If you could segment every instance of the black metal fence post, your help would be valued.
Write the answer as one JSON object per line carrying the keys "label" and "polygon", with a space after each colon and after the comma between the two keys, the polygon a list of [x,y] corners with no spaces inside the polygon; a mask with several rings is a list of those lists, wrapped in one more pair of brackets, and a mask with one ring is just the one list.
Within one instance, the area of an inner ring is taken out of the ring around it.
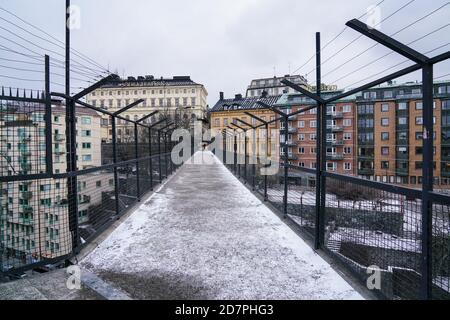
{"label": "black metal fence post", "polygon": [[253,135],[252,140],[252,163],[252,190],[255,191],[256,189],[256,165],[258,162],[258,148],[260,144],[259,137],[255,136],[257,135],[257,130],[254,128],[252,132]]}
{"label": "black metal fence post", "polygon": [[150,180],[150,190],[153,191],[153,169],[152,152],[152,129],[150,128],[148,128],[149,132],[149,162]]}
{"label": "black metal fence post", "polygon": [[[327,122],[326,104],[317,102],[317,112],[316,121],[317,127],[316,148],[317,146],[316,155],[316,206],[315,229],[315,249],[320,249],[323,245],[325,225],[324,219],[325,215],[325,206],[326,188],[325,183],[326,159]],[[316,88],[316,94],[319,98],[321,95],[321,45],[320,33],[316,32],[316,81],[317,79]]]}
{"label": "black metal fence post", "polygon": [[119,190],[120,184],[119,186],[118,170],[116,165],[117,163],[117,143],[116,122],[116,118],[113,116],[111,116],[112,134],[113,159],[113,163],[115,164],[113,171],[114,179],[115,202],[115,206],[116,214],[118,217],[120,215],[119,194]]}
{"label": "black metal fence post", "polygon": [[247,184],[248,175],[247,174],[247,164],[248,166],[247,151],[247,131],[245,130],[243,131],[244,135],[244,184]]}
{"label": "black metal fence post", "polygon": [[[266,164],[269,158],[269,150],[270,146],[269,133],[269,127],[268,123],[265,124],[266,134],[266,160],[265,162]],[[267,201],[268,199],[268,176],[266,171],[264,177],[264,200]]]}
{"label": "black metal fence post", "polygon": [[53,173],[53,142],[52,119],[52,108],[51,104],[50,83],[50,59],[48,55],[45,55],[45,102],[46,100],[45,107],[45,119],[46,127],[45,131],[46,137],[46,171],[49,175]]}
{"label": "black metal fence post", "polygon": [[163,132],[164,136],[164,151],[165,173],[165,177],[168,178],[168,170],[169,164],[167,156],[167,132]]}
{"label": "black metal fence post", "polygon": [[237,164],[238,160],[237,155],[237,138],[236,131],[237,130],[233,131],[234,135],[234,167],[234,174],[237,174],[239,165]]}
{"label": "black metal fence post", "polygon": [[285,128],[284,139],[284,186],[283,207],[283,211],[285,218],[287,217],[288,209],[287,207],[288,203],[288,187],[289,165],[289,159],[288,150],[289,152],[288,141],[289,136],[288,129],[288,117],[284,116],[283,120]]}
{"label": "black metal fence post", "polygon": [[136,159],[139,159],[138,138],[138,124],[136,123],[134,123],[134,143],[135,149],[136,169],[136,177],[137,197],[137,201],[139,202],[141,201],[140,182],[140,168],[139,161]]}
{"label": "black metal fence post", "polygon": [[429,64],[424,64],[422,69],[423,105],[423,124],[424,128],[423,135],[423,159],[422,202],[422,277],[421,290],[423,299],[432,299],[432,293],[433,278],[432,274],[432,244],[433,240],[432,225],[433,216],[432,207],[432,202],[430,198],[430,194],[433,190],[433,141],[434,137],[433,120],[433,65]]}
{"label": "black metal fence post", "polygon": [[222,153],[223,158],[223,162],[226,166],[227,152],[227,140],[226,142],[227,136],[225,131],[222,131],[222,140],[223,138],[222,145],[223,150]]}
{"label": "black metal fence post", "polygon": [[158,149],[159,167],[159,181],[161,184],[163,180],[162,175],[161,158],[162,160],[161,153],[161,132],[162,131],[158,130],[157,138],[158,142]]}

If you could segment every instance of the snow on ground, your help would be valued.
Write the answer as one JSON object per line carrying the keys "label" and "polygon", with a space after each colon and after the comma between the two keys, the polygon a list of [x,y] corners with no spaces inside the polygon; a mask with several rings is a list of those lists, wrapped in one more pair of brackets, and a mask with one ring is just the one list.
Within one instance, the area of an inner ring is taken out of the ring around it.
{"label": "snow on ground", "polygon": [[199,164],[186,164],[177,173],[160,191],[155,193],[95,250],[81,262],[82,266],[99,275],[102,279],[119,287],[134,298],[147,299],[362,299],[359,294],[334,270],[285,224],[246,188],[209,152],[198,152],[195,156],[195,163],[202,158],[211,161],[211,165]]}

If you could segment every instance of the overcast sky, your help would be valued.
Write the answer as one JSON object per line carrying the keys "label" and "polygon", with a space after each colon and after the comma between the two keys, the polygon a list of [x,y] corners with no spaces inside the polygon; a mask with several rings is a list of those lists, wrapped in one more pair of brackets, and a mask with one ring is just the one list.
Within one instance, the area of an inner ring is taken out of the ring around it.
{"label": "overcast sky", "polygon": [[[252,79],[292,73],[314,54],[315,32],[321,31],[323,45],[342,31],[347,20],[363,15],[369,6],[381,1],[374,0],[188,0],[72,0],[81,10],[81,28],[72,32],[72,46],[110,69],[126,76],[150,75],[169,77],[176,75],[190,75],[194,81],[204,84],[209,92],[209,102],[212,106],[217,100],[219,91],[224,91],[227,97],[243,92]],[[356,69],[390,52],[379,45],[356,58],[350,59],[374,44],[363,36],[338,54],[334,54],[359,35],[354,31],[348,28],[343,34],[323,50],[323,61],[334,55],[323,67],[324,82],[338,84],[340,88],[354,87],[356,82],[405,60],[393,53],[356,73]],[[59,39],[64,40],[64,0],[33,1],[29,0],[0,0],[0,6],[45,30]],[[386,0],[379,6],[381,19],[387,19],[379,25],[384,33],[392,34],[448,2],[439,0]],[[440,11],[396,35],[397,39],[407,43],[443,26],[447,27],[413,44],[414,49],[424,52],[449,43],[450,4]],[[45,53],[41,49],[13,36],[7,29],[37,44],[63,54],[63,50],[39,40],[0,19],[0,45],[25,53],[31,53],[5,39],[13,39],[36,52]],[[41,84],[0,77],[0,84],[24,88],[41,88]],[[31,79],[42,78],[40,74],[8,69],[0,67],[0,74]],[[450,61],[436,66],[435,75],[440,76],[450,72]],[[314,69],[314,60],[296,72],[305,75]],[[15,22],[28,29],[33,30],[1,10],[0,17]],[[14,54],[2,50],[0,58],[19,58]],[[23,65],[0,60],[0,65],[19,67]],[[435,55],[449,50],[449,45],[430,54]],[[420,80],[420,74],[414,74],[406,80]],[[64,78],[53,76],[54,82],[64,83]],[[316,77],[313,72],[308,75],[308,80],[313,83]],[[388,16],[410,2],[406,7],[391,17]],[[51,58],[62,59],[64,57],[51,53]],[[348,63],[333,72],[335,68],[351,59]],[[53,72],[61,74],[65,71],[54,68]],[[55,86],[51,89],[62,91],[62,87]],[[74,80],[74,86],[84,85]],[[395,68],[407,67],[408,62]],[[367,15],[361,19],[367,21]]]}

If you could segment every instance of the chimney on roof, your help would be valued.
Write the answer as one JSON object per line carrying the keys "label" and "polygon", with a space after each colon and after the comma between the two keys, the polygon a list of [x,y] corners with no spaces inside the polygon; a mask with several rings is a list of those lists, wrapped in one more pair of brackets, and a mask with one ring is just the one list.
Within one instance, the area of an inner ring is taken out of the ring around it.
{"label": "chimney on roof", "polygon": [[220,101],[224,100],[224,92],[220,92]]}
{"label": "chimney on roof", "polygon": [[242,94],[236,94],[235,96],[235,100],[242,100]]}

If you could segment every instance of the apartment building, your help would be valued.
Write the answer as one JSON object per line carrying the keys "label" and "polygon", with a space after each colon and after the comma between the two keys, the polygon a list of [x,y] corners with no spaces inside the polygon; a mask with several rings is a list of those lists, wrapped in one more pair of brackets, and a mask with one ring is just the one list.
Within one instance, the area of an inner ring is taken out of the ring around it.
{"label": "apartment building", "polygon": [[[277,119],[276,113],[269,109],[263,107],[257,103],[258,99],[269,105],[273,106],[281,96],[269,96],[259,99],[259,97],[244,97],[239,94],[233,98],[225,99],[223,93],[220,93],[220,99],[210,111],[211,123],[211,128],[213,133],[219,133],[228,126],[233,127],[231,124],[236,124],[241,127],[250,129],[243,124],[238,122],[237,118],[253,126],[261,125],[262,123],[251,117],[244,112],[248,112],[267,122]],[[262,154],[263,149],[263,145],[266,142],[264,138],[266,137],[265,127],[260,127],[255,132],[255,137],[259,137],[260,141],[255,141],[257,154]],[[274,122],[269,125],[269,144],[276,143],[271,139],[272,135],[272,132],[278,131],[278,122]],[[252,144],[253,138],[253,132],[248,134],[249,140]],[[252,154],[252,148],[248,147],[249,154]],[[243,144],[243,139],[239,139],[238,142]],[[269,150],[271,150],[271,146],[269,146]]]}
{"label": "apartment building", "polygon": [[260,97],[264,92],[269,96],[276,96],[281,95],[284,93],[293,93],[295,92],[292,88],[288,87],[281,83],[282,80],[288,80],[296,84],[305,88],[308,88],[308,83],[305,77],[298,75],[286,75],[282,77],[263,78],[252,80],[250,84],[247,89],[246,96],[247,98],[254,97]]}
{"label": "apartment building", "polygon": [[[111,112],[115,112],[140,99],[144,100],[142,104],[122,114],[126,119],[137,120],[155,111],[159,111],[161,113],[152,119],[147,119],[148,122],[152,121],[161,116],[167,116],[173,119],[177,118],[181,121],[189,123],[195,120],[203,120],[207,119],[207,99],[208,93],[204,86],[195,82],[188,76],[175,76],[172,78],[156,78],[152,76],[140,76],[136,78],[132,77],[108,84],[94,91],[87,96],[87,102],[95,106],[100,107]],[[133,136],[133,130],[130,124],[125,121],[118,120],[117,127],[117,135],[118,141],[123,141]],[[110,142],[112,138],[112,133],[109,117],[104,116],[102,122],[102,140]]]}
{"label": "apartment building", "polygon": [[[327,158],[327,170],[335,173],[344,174],[356,174],[356,169],[355,157],[356,151],[356,126],[355,105],[352,97],[327,105],[327,148],[326,152]],[[313,109],[303,113],[290,117],[288,123],[288,158],[292,164],[305,168],[316,169],[317,145],[317,109]],[[285,94],[278,101],[275,106],[285,113],[289,114],[316,104],[313,100],[300,94]],[[284,144],[284,134],[286,129],[284,123],[281,123],[280,140],[280,147],[283,148]],[[340,93],[340,91],[336,92],[327,92],[323,93],[323,97],[330,97]],[[281,148],[281,154],[285,153]]]}
{"label": "apartment building", "polygon": [[[67,254],[71,250],[72,242],[69,227],[68,202],[70,197],[67,191],[67,179],[42,179],[16,182],[0,183],[0,260],[9,262],[13,261],[31,263],[43,258],[51,258]],[[2,102],[0,114],[0,175],[9,176],[46,173],[46,163],[45,152],[47,147],[45,137],[47,128],[44,120],[45,106],[36,104],[31,106],[19,103]],[[86,169],[101,165],[101,118],[96,112],[81,107],[76,109],[77,121],[77,159],[78,169]],[[89,218],[89,209],[101,202],[101,193],[113,190],[107,183],[111,178],[112,174],[86,174],[78,178],[79,199],[78,204],[80,223],[87,223]],[[67,172],[66,156],[66,138],[65,107],[58,101],[54,101],[52,107],[53,173],[57,174]],[[3,269],[9,269],[9,265],[0,265]]]}
{"label": "apartment building", "polygon": [[[391,83],[364,91],[356,97],[358,125],[358,175],[365,178],[383,182],[403,184],[413,187],[420,188],[422,182],[423,128],[422,110],[423,106],[421,84],[416,82],[397,84]],[[434,83],[434,164],[434,176],[435,186],[445,188],[449,186],[450,170],[450,137],[449,133],[450,124],[448,116],[450,108],[450,81]]]}

